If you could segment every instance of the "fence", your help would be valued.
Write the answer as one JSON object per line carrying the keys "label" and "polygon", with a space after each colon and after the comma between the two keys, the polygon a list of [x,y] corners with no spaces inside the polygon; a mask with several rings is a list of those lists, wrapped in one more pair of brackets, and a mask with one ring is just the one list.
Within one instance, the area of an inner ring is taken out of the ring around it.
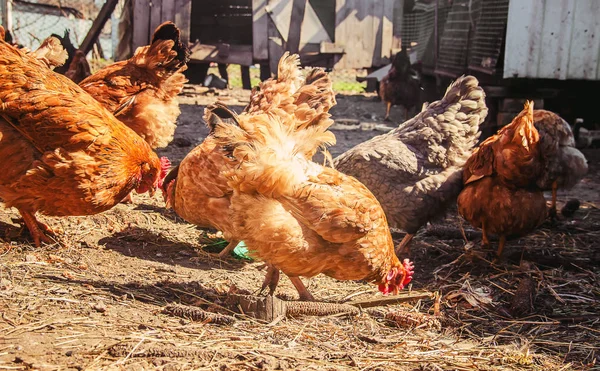
{"label": "fence", "polygon": [[[33,50],[37,48],[44,39],[53,34],[61,36],[68,30],[70,39],[74,46],[78,47],[84,39],[104,2],[97,0],[0,0],[4,3],[3,10],[8,9],[7,13],[9,28],[14,42]],[[125,1],[121,0],[111,18],[104,27],[94,48],[96,56],[106,59],[112,59],[117,46],[118,38],[116,34],[117,28],[111,24],[116,22],[121,12]]]}

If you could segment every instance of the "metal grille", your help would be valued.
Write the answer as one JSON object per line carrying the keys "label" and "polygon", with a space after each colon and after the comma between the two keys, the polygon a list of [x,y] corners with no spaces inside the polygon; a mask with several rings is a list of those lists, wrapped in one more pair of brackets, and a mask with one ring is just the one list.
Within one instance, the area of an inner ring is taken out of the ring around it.
{"label": "metal grille", "polygon": [[472,36],[477,24],[481,9],[481,0],[460,0],[454,2],[448,15],[440,41],[439,55],[436,67],[436,73],[453,77],[456,77],[466,72],[469,58],[469,50]]}
{"label": "metal grille", "polygon": [[[434,51],[435,45],[434,37],[435,9],[435,2],[427,6],[417,3],[412,12],[405,13],[403,17],[401,39],[402,37],[402,47],[410,49],[417,52],[417,59],[422,62],[424,67],[433,69],[435,66],[435,55]],[[445,1],[438,3],[438,35],[441,34],[449,12],[451,8]]]}
{"label": "metal grille", "polygon": [[508,16],[509,0],[485,0],[482,5],[480,20],[475,35],[469,62],[469,68],[493,74],[497,68],[501,68],[502,64],[501,56],[506,30],[507,20]]}
{"label": "metal grille", "polygon": [[[78,47],[85,37],[98,13],[103,2],[91,0],[82,1],[18,0],[12,0],[11,19],[12,25],[10,31],[13,41],[32,50],[36,49],[44,39],[54,33],[62,37],[68,29],[71,41],[75,47]],[[110,21],[108,21],[101,34],[99,39],[101,50],[96,49],[102,58],[112,59],[113,49],[112,31]]]}

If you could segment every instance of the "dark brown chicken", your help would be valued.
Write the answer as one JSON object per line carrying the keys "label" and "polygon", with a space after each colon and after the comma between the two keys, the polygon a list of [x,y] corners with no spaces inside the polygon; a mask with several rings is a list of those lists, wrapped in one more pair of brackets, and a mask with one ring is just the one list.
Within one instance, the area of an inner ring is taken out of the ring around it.
{"label": "dark brown chicken", "polygon": [[379,94],[381,98],[386,104],[386,114],[384,120],[388,120],[392,105],[402,105],[405,109],[405,120],[408,120],[410,110],[414,108],[419,108],[422,103],[422,91],[418,72],[411,67],[410,59],[405,49],[397,53],[392,63],[392,67],[386,76],[380,81]]}
{"label": "dark brown chicken", "polygon": [[536,184],[544,170],[544,165],[541,159],[541,147],[540,136],[533,122],[533,102],[527,102],[523,111],[508,125],[504,127],[495,135],[485,140],[467,161],[463,172],[464,188],[458,198],[458,209],[460,214],[475,227],[482,229],[483,237],[482,242],[485,247],[489,244],[488,234],[494,234],[500,237],[497,257],[501,255],[507,238],[522,236],[532,231],[544,221],[547,215],[547,208],[543,193]]}
{"label": "dark brown chicken", "polygon": [[132,190],[154,192],[160,185],[164,172],[159,159],[146,143],[73,82],[60,74],[55,73],[33,55],[27,54],[0,40],[0,101],[0,159],[0,196],[6,207],[14,207],[18,209],[36,244],[50,241],[46,233],[52,232],[35,218],[37,212],[52,216],[91,215],[110,209]]}
{"label": "dark brown chicken", "polygon": [[80,83],[82,81],[87,77],[91,75],[90,67],[85,55],[82,50],[77,50],[69,66],[69,69],[63,74],[67,77],[76,83]]}

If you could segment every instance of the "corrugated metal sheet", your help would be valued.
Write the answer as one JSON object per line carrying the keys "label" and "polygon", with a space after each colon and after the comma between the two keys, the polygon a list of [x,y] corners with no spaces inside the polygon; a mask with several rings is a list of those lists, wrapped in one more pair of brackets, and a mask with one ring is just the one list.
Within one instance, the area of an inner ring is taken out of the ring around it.
{"label": "corrugated metal sheet", "polygon": [[505,54],[504,77],[532,78],[600,80],[600,1],[596,0],[511,0],[509,6],[507,34]]}

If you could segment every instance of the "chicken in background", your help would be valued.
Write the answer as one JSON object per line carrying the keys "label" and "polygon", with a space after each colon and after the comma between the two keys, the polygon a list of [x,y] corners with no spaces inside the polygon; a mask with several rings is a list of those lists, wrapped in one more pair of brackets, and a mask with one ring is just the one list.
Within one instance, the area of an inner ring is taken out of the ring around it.
{"label": "chicken in background", "polygon": [[84,53],[73,45],[70,39],[70,30],[66,29],[64,34],[62,37],[56,34],[52,34],[51,36],[59,40],[69,56],[62,66],[55,68],[55,72],[62,74],[66,76],[76,83],[80,82],[87,77],[91,75],[91,70]]}
{"label": "chicken in background", "polygon": [[389,120],[389,116],[392,105],[402,105],[405,109],[405,120],[409,119],[409,110],[420,107],[422,103],[422,92],[419,74],[416,70],[412,68],[406,49],[402,49],[394,58],[391,69],[388,73],[381,81],[379,87],[379,94],[381,98],[386,104],[386,112],[384,120]]}
{"label": "chicken in background", "polygon": [[488,110],[485,104],[485,94],[475,77],[467,76],[458,79],[449,86],[443,98],[426,106],[422,112],[392,131],[375,137],[354,147],[335,159],[335,166],[339,171],[355,177],[367,187],[377,198],[385,211],[390,227],[399,228],[407,233],[397,249],[397,254],[410,253],[409,243],[420,228],[428,222],[444,216],[447,207],[455,202],[462,188],[462,168],[477,143],[480,134],[479,125],[485,120]]}
{"label": "chicken in background", "polygon": [[77,50],[69,66],[69,69],[63,74],[67,77],[76,83],[79,83],[92,74],[91,72],[89,64],[83,51]]}
{"label": "chicken in background", "polygon": [[[216,141],[212,134],[216,124],[213,120],[227,121],[236,120],[237,115],[218,103],[207,108],[208,115],[204,116],[210,132],[206,139],[188,154],[167,176],[164,183],[163,193],[168,207],[172,207],[177,214],[187,221],[201,227],[215,228],[221,231],[229,242],[226,248],[219,253],[221,257],[228,255],[240,241],[237,237],[232,222],[233,218],[229,206],[233,191],[222,172],[231,169],[235,164],[220,145]],[[299,56],[285,53],[280,60],[277,77],[266,80],[252,91],[250,102],[241,115],[249,117],[264,113],[271,117],[294,118],[293,124],[299,125],[317,115],[328,111],[336,103],[331,80],[325,72],[319,69],[312,69],[304,79],[299,68]],[[304,154],[308,159],[312,158],[314,151]]]}
{"label": "chicken in background", "polygon": [[586,158],[575,146],[575,139],[572,131],[568,123],[558,115],[552,112],[544,110],[534,110],[533,115],[534,124],[539,133],[540,137],[539,143],[541,160],[543,164],[543,169],[539,178],[536,183],[538,187],[544,191],[552,190],[552,196],[551,206],[549,211],[552,218],[557,216],[556,205],[557,191],[559,188],[564,189],[569,189],[575,186],[588,172],[588,167]]}
{"label": "chicken in background", "polygon": [[14,207],[18,209],[37,246],[42,242],[49,243],[52,231],[36,219],[36,212],[51,216],[91,215],[110,209],[134,188],[141,193],[148,191],[152,193],[159,187],[166,171],[158,157],[145,142],[73,82],[60,74],[55,73],[33,55],[24,52],[0,40],[0,79],[4,82],[0,87],[0,155],[3,160],[0,164],[0,196],[6,207]]}
{"label": "chicken in background", "polygon": [[132,58],[109,65],[83,80],[79,85],[103,105],[121,121],[132,129],[148,143],[153,149],[165,147],[172,141],[180,111],[177,95],[182,91],[184,84],[187,80],[183,74],[189,59],[189,49],[180,41],[180,30],[171,22],[166,22],[156,27],[151,44],[137,49]]}
{"label": "chicken in background", "polygon": [[458,198],[458,213],[475,227],[482,229],[482,243],[486,248],[489,244],[489,234],[499,235],[499,245],[496,255],[500,258],[507,238],[522,236],[532,231],[545,221],[547,214],[547,207],[542,191],[537,185],[545,170],[541,154],[544,150],[539,133],[534,124],[533,102],[527,102],[523,111],[508,125],[499,130],[497,134],[485,140],[469,159],[465,165],[463,174],[464,188]]}
{"label": "chicken in background", "polygon": [[413,266],[408,259],[401,263],[395,255],[393,243],[384,212],[375,197],[357,180],[334,169],[317,164],[302,154],[313,153],[316,149],[335,142],[335,136],[328,129],[333,123],[328,112],[321,112],[299,125],[293,115],[286,118],[264,114],[234,117],[234,123],[222,121],[217,117],[209,118],[216,125],[212,133],[219,144],[238,164],[224,174],[234,191],[231,200],[233,222],[238,238],[244,241],[251,256],[265,261],[269,267],[263,287],[268,287],[272,295],[278,283],[280,270],[286,274],[299,292],[300,300],[314,300],[299,277],[312,277],[321,273],[339,280],[364,280],[375,282],[383,294],[396,293],[412,280]]}
{"label": "chicken in background", "polygon": [[38,49],[32,52],[28,49],[17,45],[13,43],[9,32],[4,30],[4,28],[0,25],[0,40],[4,41],[8,44],[24,52],[29,54],[45,64],[49,68],[55,70],[64,64],[68,57],[67,53],[57,38],[51,36],[45,39],[38,48]]}
{"label": "chicken in background", "polygon": [[68,58],[68,54],[61,44],[59,40],[54,37],[49,37],[43,41],[38,49],[30,53],[36,58],[41,61],[45,63],[48,68],[55,70],[64,64]]}

